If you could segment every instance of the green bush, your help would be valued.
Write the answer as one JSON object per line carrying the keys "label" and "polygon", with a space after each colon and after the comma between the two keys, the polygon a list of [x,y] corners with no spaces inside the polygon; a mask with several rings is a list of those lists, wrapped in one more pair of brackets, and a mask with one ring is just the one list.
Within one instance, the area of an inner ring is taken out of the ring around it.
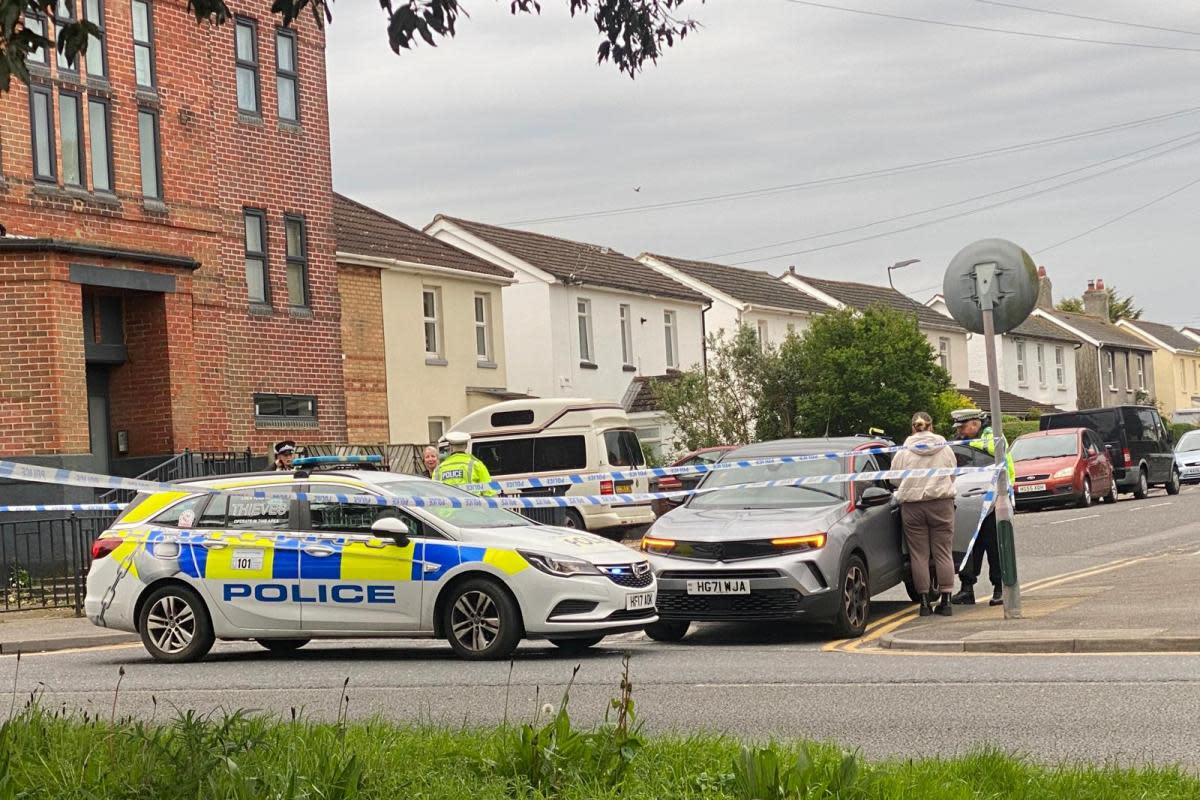
{"label": "green bush", "polygon": [[1039,421],[1034,419],[1028,420],[1021,420],[1015,417],[1009,416],[1003,416],[1003,432],[1008,442],[1013,444],[1020,436],[1039,430]]}
{"label": "green bush", "polygon": [[1186,423],[1174,423],[1169,426],[1173,437],[1173,441],[1178,442],[1181,437],[1186,433],[1198,429],[1194,426]]}

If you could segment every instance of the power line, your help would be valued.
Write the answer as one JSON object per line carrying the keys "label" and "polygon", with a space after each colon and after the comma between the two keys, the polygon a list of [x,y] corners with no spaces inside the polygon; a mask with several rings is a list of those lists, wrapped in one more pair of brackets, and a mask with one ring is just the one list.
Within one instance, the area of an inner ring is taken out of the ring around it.
{"label": "power line", "polygon": [[952,28],[1005,34],[1016,36],[1114,46],[1118,46],[1184,52],[1200,52],[1200,48],[1183,47],[1134,42],[1107,40],[995,28],[986,26],[953,22],[844,7],[807,0],[785,0],[794,4],[877,17],[913,22]]}
{"label": "power line", "polygon": [[1022,195],[954,214],[896,229],[818,247],[778,254],[755,259],[731,262],[735,265],[743,265],[834,249],[922,228],[1011,204],[1018,201],[1042,195],[1113,173],[1120,170],[1176,151],[1200,142],[1200,133],[1192,134],[1193,138],[1162,152],[1156,153],[1089,175]]}
{"label": "power line", "polygon": [[1036,13],[1110,24],[1125,26],[1133,28],[1192,35],[1200,35],[1200,31],[1142,24],[1105,18],[1039,8],[994,0],[975,0],[978,2]]}
{"label": "power line", "polygon": [[507,225],[535,225],[591,218],[600,218],[751,198],[821,186],[833,186],[874,178],[908,173],[930,168],[968,162],[993,156],[1014,153],[1140,127],[1200,112],[1200,105],[1158,115],[1031,141],[942,158],[787,184],[668,201],[546,217],[515,220],[501,223]]}
{"label": "power line", "polygon": [[1147,202],[1080,233],[1035,251],[1034,255],[1040,255],[1064,245],[1077,240],[1118,222],[1186,190],[1200,183],[1200,178],[1195,178],[1178,187]]}
{"label": "power line", "polygon": [[1122,160],[1178,142],[1199,135],[1200,131],[1194,131],[1187,134],[1169,139],[1138,149],[1113,156],[1045,177],[928,208],[849,227],[748,248],[704,256],[706,260],[762,251],[852,232],[964,205],[991,197],[1009,193]]}

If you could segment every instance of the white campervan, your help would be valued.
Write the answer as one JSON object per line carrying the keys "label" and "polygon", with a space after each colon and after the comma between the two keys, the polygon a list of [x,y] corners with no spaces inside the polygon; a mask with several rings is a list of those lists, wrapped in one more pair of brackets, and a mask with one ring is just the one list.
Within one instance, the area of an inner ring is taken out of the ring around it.
{"label": "white campervan", "polygon": [[[621,405],[584,399],[531,399],[507,401],[488,406],[464,417],[450,430],[471,434],[471,453],[485,463],[495,480],[628,470],[645,466],[641,446]],[[593,531],[602,531],[652,523],[655,517],[649,503],[637,505],[581,506],[567,509],[567,525]],[[649,479],[639,478],[630,480],[591,481],[564,487],[567,495],[600,495],[649,492]]]}

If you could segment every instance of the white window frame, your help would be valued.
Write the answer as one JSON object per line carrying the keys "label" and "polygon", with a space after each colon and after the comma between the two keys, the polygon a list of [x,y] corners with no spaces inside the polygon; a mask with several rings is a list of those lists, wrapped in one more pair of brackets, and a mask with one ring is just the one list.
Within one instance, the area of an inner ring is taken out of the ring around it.
{"label": "white window frame", "polygon": [[[448,417],[429,417],[427,420],[427,432],[431,438],[428,443],[436,445],[445,434],[446,430],[450,427],[450,421]],[[440,430],[435,437],[434,433],[436,425]]]}
{"label": "white window frame", "polygon": [[1135,363],[1137,374],[1137,388],[1144,391],[1147,387],[1146,382],[1145,354],[1139,354],[1135,356]]}
{"label": "white window frame", "polygon": [[1043,388],[1047,387],[1047,374],[1045,358],[1045,348],[1043,343],[1040,342],[1035,345],[1035,349],[1037,361],[1038,377],[1039,386]]}
{"label": "white window frame", "polygon": [[1104,352],[1104,363],[1107,371],[1108,385],[1110,391],[1117,392],[1117,387],[1115,381],[1115,372],[1116,364],[1115,353],[1110,350]]}
{"label": "white window frame", "polygon": [[576,301],[577,335],[581,362],[592,364],[596,363],[595,343],[592,320],[592,302],[589,298],[577,297]]}
{"label": "white window frame", "polygon": [[767,351],[769,344],[769,324],[767,320],[760,319],[757,323],[757,337],[759,342],[760,348],[763,352]]}
{"label": "white window frame", "polygon": [[1028,365],[1027,361],[1028,355],[1026,342],[1023,340],[1015,340],[1016,355],[1017,377],[1019,386],[1023,387],[1027,386],[1028,380]]}
{"label": "white window frame", "polygon": [[947,337],[939,337],[939,350],[938,357],[940,365],[949,373],[951,370],[951,340]]}
{"label": "white window frame", "polygon": [[[442,306],[441,293],[441,288],[437,286],[423,286],[422,299],[423,337],[425,341],[426,359],[441,359],[443,355],[443,337],[441,319]],[[427,297],[432,297],[433,316],[428,315],[425,310]],[[430,351],[429,340],[429,325],[432,325],[434,344],[434,349]]]}
{"label": "white window frame", "polygon": [[[481,363],[494,363],[491,303],[491,294],[486,292],[476,292],[473,298],[473,312],[475,335],[475,345],[477,361]],[[482,332],[483,352],[480,352],[480,336]]]}
{"label": "white window frame", "polygon": [[1061,346],[1056,346],[1055,350],[1057,386],[1060,388],[1065,388],[1067,375],[1065,353],[1065,348]]}
{"label": "white window frame", "polygon": [[634,354],[632,320],[632,313],[630,304],[619,304],[619,318],[621,333],[622,360],[624,366],[634,366]]}
{"label": "white window frame", "polygon": [[665,359],[667,368],[679,368],[678,334],[677,329],[677,313],[673,310],[664,310],[663,314],[664,326]]}

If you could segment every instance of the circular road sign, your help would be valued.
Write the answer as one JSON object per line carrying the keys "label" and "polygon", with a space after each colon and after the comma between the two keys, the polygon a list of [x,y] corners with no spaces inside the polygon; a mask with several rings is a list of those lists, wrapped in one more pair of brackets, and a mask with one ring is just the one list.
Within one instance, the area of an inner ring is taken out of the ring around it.
{"label": "circular road sign", "polygon": [[943,293],[948,309],[955,320],[973,333],[984,333],[983,311],[986,306],[992,308],[995,333],[1006,333],[1024,322],[1036,307],[1039,287],[1037,269],[1030,255],[1018,245],[1004,239],[992,238],[975,242],[962,249],[952,260],[945,274]]}

